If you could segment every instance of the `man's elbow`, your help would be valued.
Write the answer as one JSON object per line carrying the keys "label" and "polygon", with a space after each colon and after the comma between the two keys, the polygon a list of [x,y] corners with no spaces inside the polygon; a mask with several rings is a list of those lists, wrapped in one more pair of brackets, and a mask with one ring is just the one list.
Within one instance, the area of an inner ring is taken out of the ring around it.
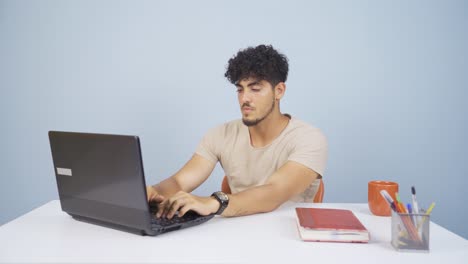
{"label": "man's elbow", "polygon": [[276,189],[274,185],[272,185],[268,186],[272,189],[268,196],[264,197],[264,202],[262,207],[264,213],[275,211],[277,209],[283,204],[291,199],[294,194],[285,191],[280,189]]}
{"label": "man's elbow", "polygon": [[262,213],[266,213],[274,211],[280,207],[283,203],[287,202],[287,200],[279,200],[273,199],[275,200],[270,200],[264,204],[261,211]]}

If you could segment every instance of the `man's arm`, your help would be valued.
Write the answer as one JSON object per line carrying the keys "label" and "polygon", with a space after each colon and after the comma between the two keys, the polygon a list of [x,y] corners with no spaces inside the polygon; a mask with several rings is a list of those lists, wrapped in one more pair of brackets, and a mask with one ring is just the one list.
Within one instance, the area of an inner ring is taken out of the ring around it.
{"label": "man's arm", "polygon": [[209,176],[212,172],[216,164],[195,153],[192,157],[177,173],[155,185],[147,187],[148,200],[153,200],[157,202],[160,202],[166,198],[170,197],[180,191],[187,192],[189,193],[203,183]]}
{"label": "man's arm", "polygon": [[285,164],[274,173],[264,185],[248,189],[238,193],[229,195],[229,204],[222,214],[222,215],[227,217],[248,215],[258,213],[269,212],[274,210],[282,204],[303,191],[319,176],[316,172],[305,166],[296,162],[289,161]]}
{"label": "man's arm", "polygon": [[[275,172],[270,178],[265,185],[252,188],[236,194],[229,195],[229,206],[223,211],[222,215],[228,217],[235,216],[239,216],[272,211],[294,196],[302,192],[317,178],[318,174],[304,165],[291,161],[289,161]],[[183,191],[179,191],[160,205],[157,216],[172,218],[178,210],[180,216],[184,215],[188,210],[193,210],[203,215],[207,215],[218,211],[220,204],[214,197],[199,197]]]}

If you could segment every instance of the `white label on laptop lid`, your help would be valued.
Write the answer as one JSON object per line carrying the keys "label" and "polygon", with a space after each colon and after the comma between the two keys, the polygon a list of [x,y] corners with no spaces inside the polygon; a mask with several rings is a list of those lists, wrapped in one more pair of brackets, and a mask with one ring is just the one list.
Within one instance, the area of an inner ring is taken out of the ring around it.
{"label": "white label on laptop lid", "polygon": [[72,176],[72,170],[67,168],[61,168],[57,167],[56,170],[57,168],[57,174],[67,176]]}

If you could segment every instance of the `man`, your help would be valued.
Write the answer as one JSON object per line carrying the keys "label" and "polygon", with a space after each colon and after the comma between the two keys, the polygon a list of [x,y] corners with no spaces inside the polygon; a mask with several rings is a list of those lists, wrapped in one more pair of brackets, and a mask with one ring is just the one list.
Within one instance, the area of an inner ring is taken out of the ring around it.
{"label": "man", "polygon": [[[288,200],[307,202],[313,201],[318,185],[316,179],[320,178],[324,171],[327,155],[327,143],[322,133],[317,129],[280,111],[280,101],[285,94],[288,69],[287,57],[277,52],[272,46],[262,45],[239,51],[236,56],[230,59],[225,75],[229,81],[237,87],[239,105],[241,109],[242,119],[229,122],[213,129],[206,134],[191,159],[174,175],[156,185],[147,187],[148,199],[153,202],[159,203],[157,217],[173,218],[176,213],[181,217],[190,209],[202,215],[216,213],[226,217],[239,216],[272,211]],[[209,177],[218,161],[221,163],[227,177],[232,194],[216,192],[210,197],[196,196],[190,193],[199,186]]]}

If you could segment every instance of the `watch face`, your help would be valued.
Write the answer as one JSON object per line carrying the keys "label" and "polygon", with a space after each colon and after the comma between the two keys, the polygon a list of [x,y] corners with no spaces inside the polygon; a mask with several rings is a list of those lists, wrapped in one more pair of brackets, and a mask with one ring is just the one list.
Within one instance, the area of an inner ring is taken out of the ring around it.
{"label": "watch face", "polygon": [[221,201],[226,202],[229,200],[229,197],[227,196],[228,195],[222,192],[217,192],[215,193],[216,195]]}
{"label": "watch face", "polygon": [[225,193],[221,192],[219,194],[220,199],[224,201],[228,201],[229,198],[228,197]]}

